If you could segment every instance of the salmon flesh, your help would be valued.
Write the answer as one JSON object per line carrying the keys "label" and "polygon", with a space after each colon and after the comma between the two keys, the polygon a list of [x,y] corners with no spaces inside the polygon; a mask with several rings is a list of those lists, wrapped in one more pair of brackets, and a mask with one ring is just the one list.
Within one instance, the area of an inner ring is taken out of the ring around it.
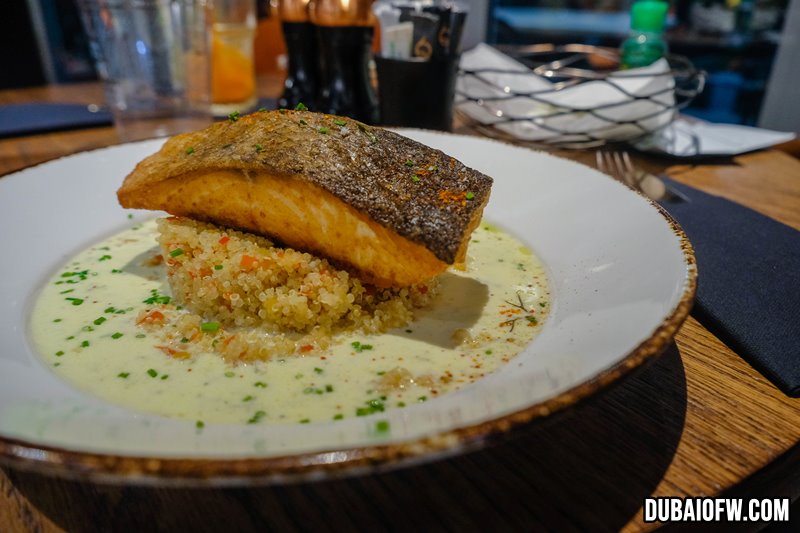
{"label": "salmon flesh", "polygon": [[151,209],[265,235],[290,247],[321,255],[355,271],[364,281],[381,286],[406,286],[426,281],[455,263],[463,261],[471,232],[478,225],[491,190],[492,179],[435,149],[386,130],[365,125],[352,119],[303,111],[261,111],[214,124],[205,130],[174,136],[157,152],[139,163],[117,192],[122,207]]}

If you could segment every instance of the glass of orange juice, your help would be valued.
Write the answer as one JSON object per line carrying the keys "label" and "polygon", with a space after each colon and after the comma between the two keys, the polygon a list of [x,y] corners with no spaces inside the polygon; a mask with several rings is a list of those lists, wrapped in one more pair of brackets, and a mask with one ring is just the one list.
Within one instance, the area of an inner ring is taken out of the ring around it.
{"label": "glass of orange juice", "polygon": [[211,46],[211,77],[212,111],[216,116],[223,116],[235,112],[245,112],[251,110],[257,102],[256,91],[255,68],[253,53],[256,24],[255,0],[214,0],[213,5],[212,41]]}

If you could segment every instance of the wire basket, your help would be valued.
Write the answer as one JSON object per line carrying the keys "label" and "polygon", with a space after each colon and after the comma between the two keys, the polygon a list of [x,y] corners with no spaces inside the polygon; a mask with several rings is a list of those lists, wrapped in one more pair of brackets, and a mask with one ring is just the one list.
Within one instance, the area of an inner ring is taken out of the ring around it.
{"label": "wire basket", "polygon": [[479,57],[466,52],[462,60],[456,92],[455,108],[468,123],[490,136],[567,148],[588,148],[614,142],[633,143],[668,126],[685,106],[703,90],[706,75],[683,56],[669,55],[649,67],[618,71],[619,55],[615,49],[579,44],[560,45],[538,44],[524,47],[481,46]]}

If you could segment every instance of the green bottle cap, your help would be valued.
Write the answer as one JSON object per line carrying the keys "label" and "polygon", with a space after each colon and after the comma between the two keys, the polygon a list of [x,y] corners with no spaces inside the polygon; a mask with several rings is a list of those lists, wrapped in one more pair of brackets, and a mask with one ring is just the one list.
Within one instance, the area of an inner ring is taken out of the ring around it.
{"label": "green bottle cap", "polygon": [[660,32],[664,29],[669,3],[656,0],[643,0],[633,4],[631,8],[631,29],[644,32]]}

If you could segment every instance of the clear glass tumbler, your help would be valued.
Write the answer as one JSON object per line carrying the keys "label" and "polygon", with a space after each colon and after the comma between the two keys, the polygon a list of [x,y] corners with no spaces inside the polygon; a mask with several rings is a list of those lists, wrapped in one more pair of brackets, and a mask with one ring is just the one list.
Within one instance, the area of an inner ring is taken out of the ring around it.
{"label": "clear glass tumbler", "polygon": [[210,105],[210,21],[207,0],[77,0],[99,74],[106,83],[106,99],[114,118],[114,122],[121,139],[125,141],[164,136],[205,127],[211,122]]}

